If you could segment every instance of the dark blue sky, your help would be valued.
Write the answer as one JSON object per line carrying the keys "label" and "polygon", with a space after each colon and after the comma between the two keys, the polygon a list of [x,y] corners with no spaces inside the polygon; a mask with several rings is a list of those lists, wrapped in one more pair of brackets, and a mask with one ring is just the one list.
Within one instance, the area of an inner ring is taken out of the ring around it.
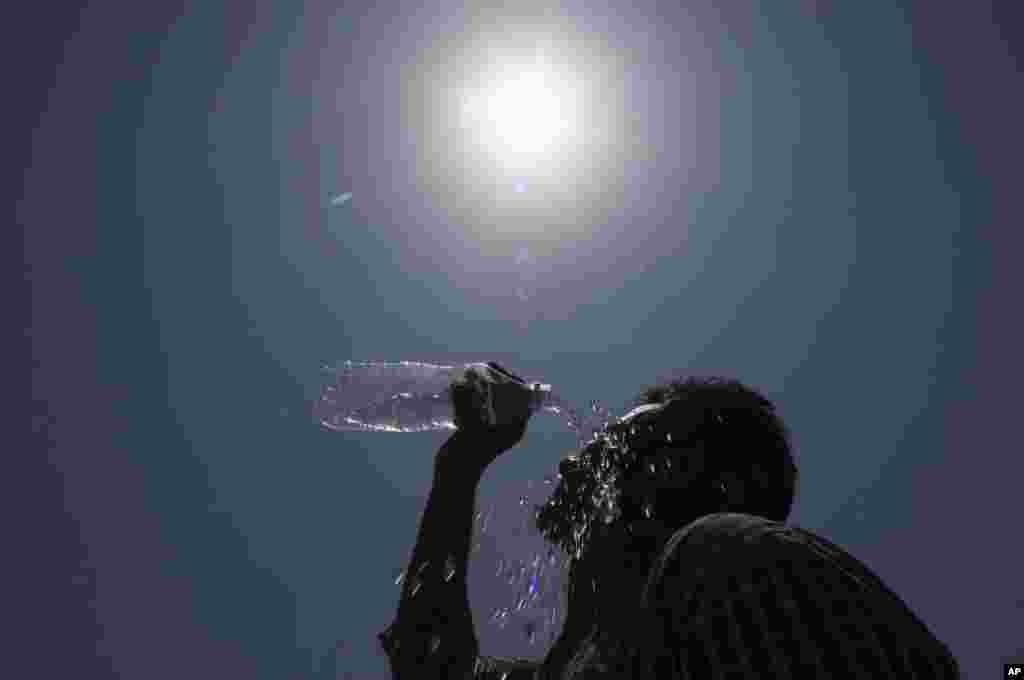
{"label": "dark blue sky", "polygon": [[[527,378],[542,379],[577,405],[598,398],[616,409],[645,384],[674,371],[731,375],[767,392],[793,429],[801,480],[792,522],[823,533],[873,567],[959,656],[966,678],[985,677],[1013,653],[1024,654],[1020,531],[1019,381],[1020,199],[1013,179],[1022,150],[1019,44],[1008,43],[1010,19],[975,3],[956,9],[805,0],[747,4],[722,12],[705,3],[581,2],[510,12],[437,3],[249,2],[91,3],[79,12],[25,14],[10,41],[19,56],[15,183],[32,304],[26,335],[33,367],[27,466],[9,478],[23,580],[22,647],[38,672],[10,677],[58,677],[66,666],[85,678],[331,678],[323,656],[338,643],[337,669],[360,677],[387,677],[374,635],[393,619],[398,593],[392,579],[407,562],[430,481],[431,458],[445,434],[337,434],[316,429],[307,414],[320,361],[345,359],[496,360]],[[586,126],[610,131],[611,142],[557,170],[493,171],[454,123],[446,88],[466,69],[473,37],[553,27],[596,67]],[[471,593],[483,654],[542,656],[516,630],[493,627],[489,611],[515,596],[493,573],[499,558],[529,558],[535,538],[515,535],[518,500],[574,442],[570,431],[539,415],[522,445],[494,464],[480,488],[480,507],[498,509],[471,569]],[[354,192],[345,206],[330,206],[333,192]]]}

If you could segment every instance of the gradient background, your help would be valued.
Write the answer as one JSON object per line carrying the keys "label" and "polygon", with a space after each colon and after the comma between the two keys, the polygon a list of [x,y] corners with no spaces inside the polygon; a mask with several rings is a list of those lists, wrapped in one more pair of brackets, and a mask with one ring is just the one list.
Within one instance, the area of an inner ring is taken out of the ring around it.
{"label": "gradient background", "polygon": [[[497,360],[527,378],[543,379],[577,405],[597,398],[616,408],[643,385],[673,370],[732,375],[769,393],[794,431],[802,480],[792,521],[844,545],[879,573],[959,656],[966,679],[994,677],[1005,659],[1024,656],[1020,435],[1020,270],[1021,51],[1006,32],[1016,17],[982,3],[836,3],[819,0],[720,3],[570,2],[548,9],[568,19],[615,62],[609,79],[625,109],[608,108],[619,146],[574,185],[529,184],[530,204],[508,203],[512,178],[477,177],[470,185],[442,112],[423,104],[449,44],[469,21],[456,3],[204,1],[23,6],[8,22],[8,151],[32,304],[24,328],[32,368],[28,439],[5,477],[13,636],[2,659],[11,678],[386,678],[387,665],[374,637],[393,617],[399,592],[392,582],[410,555],[430,479],[431,457],[446,434],[337,434],[315,428],[308,415],[319,362],[343,359]],[[493,466],[479,492],[495,519],[471,565],[471,591],[483,654],[543,656],[544,650],[488,623],[489,610],[513,596],[491,565],[535,547],[517,531],[517,502],[529,482],[549,473],[574,439],[560,423],[537,417],[524,443]],[[529,21],[529,14],[478,10],[472,22]],[[328,206],[334,191],[355,192],[347,206]]]}

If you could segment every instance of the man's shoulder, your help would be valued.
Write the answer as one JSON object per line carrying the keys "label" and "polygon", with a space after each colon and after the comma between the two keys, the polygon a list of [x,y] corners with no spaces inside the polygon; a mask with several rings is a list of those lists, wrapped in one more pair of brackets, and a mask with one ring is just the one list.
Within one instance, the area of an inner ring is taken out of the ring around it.
{"label": "man's shoulder", "polygon": [[795,530],[783,523],[755,515],[739,513],[713,513],[699,518],[679,529],[671,536],[663,552],[667,554],[688,547],[713,546],[717,551],[732,545],[738,549],[770,540],[779,533]]}
{"label": "man's shoulder", "polygon": [[876,575],[865,565],[844,549],[812,531],[755,515],[739,513],[714,513],[702,517],[676,531],[668,541],[655,565],[652,576],[656,580],[670,574],[680,577],[686,571],[701,579],[710,569],[722,576],[767,577],[769,571],[784,570],[792,577],[800,573],[809,576],[816,575],[823,570],[834,572],[859,583],[861,587],[887,590]]}
{"label": "man's shoulder", "polygon": [[709,532],[733,534],[783,527],[784,523],[756,515],[744,513],[725,512],[707,514],[695,520],[680,529],[677,533],[688,532],[692,533],[703,532]]}
{"label": "man's shoulder", "polygon": [[643,610],[652,612],[674,636],[663,645],[680,645],[683,638],[700,633],[701,621],[725,621],[725,630],[736,623],[749,630],[757,630],[761,640],[754,646],[764,648],[770,636],[780,632],[801,643],[809,653],[829,655],[845,643],[873,639],[870,655],[894,668],[904,662],[887,657],[889,650],[912,651],[935,677],[956,677],[956,660],[908,606],[870,569],[844,549],[811,531],[753,515],[718,513],[698,519],[674,533],[651,572],[643,597]]}

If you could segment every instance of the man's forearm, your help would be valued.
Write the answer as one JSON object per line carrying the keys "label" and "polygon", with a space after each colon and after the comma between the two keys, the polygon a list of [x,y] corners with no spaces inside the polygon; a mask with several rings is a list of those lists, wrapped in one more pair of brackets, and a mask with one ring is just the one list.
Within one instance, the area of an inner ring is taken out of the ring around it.
{"label": "man's forearm", "polygon": [[442,447],[435,459],[433,484],[420,525],[412,557],[404,576],[396,620],[382,641],[390,658],[394,677],[398,679],[406,678],[459,677],[470,671],[479,651],[467,593],[467,566],[472,536],[477,487],[483,471],[465,463],[473,457],[473,447],[480,447],[480,443],[456,433]]}

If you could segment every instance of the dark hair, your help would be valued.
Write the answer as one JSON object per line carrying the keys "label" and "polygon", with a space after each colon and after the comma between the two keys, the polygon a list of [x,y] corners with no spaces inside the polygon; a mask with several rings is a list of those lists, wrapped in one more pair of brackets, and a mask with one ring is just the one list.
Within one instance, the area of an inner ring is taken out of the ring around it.
{"label": "dark hair", "polygon": [[658,419],[668,419],[670,428],[679,423],[686,432],[686,442],[677,441],[680,448],[701,445],[711,469],[707,472],[715,479],[733,479],[743,486],[743,500],[737,505],[730,505],[728,511],[755,515],[778,521],[785,521],[791,512],[798,475],[792,452],[790,434],[771,401],[757,391],[736,380],[717,377],[672,378],[643,388],[634,399],[634,405],[672,403]]}
{"label": "dark hair", "polygon": [[634,552],[644,553],[645,541],[658,543],[660,534],[680,529],[703,515],[725,511],[755,515],[778,521],[786,521],[792,507],[797,476],[787,431],[769,399],[733,379],[692,377],[672,380],[644,388],[634,400],[635,405],[661,404],[665,406],[610,423],[577,454],[560,462],[559,482],[546,504],[535,506],[534,524],[543,537],[578,559],[585,551],[595,526],[618,521],[635,537]]}

